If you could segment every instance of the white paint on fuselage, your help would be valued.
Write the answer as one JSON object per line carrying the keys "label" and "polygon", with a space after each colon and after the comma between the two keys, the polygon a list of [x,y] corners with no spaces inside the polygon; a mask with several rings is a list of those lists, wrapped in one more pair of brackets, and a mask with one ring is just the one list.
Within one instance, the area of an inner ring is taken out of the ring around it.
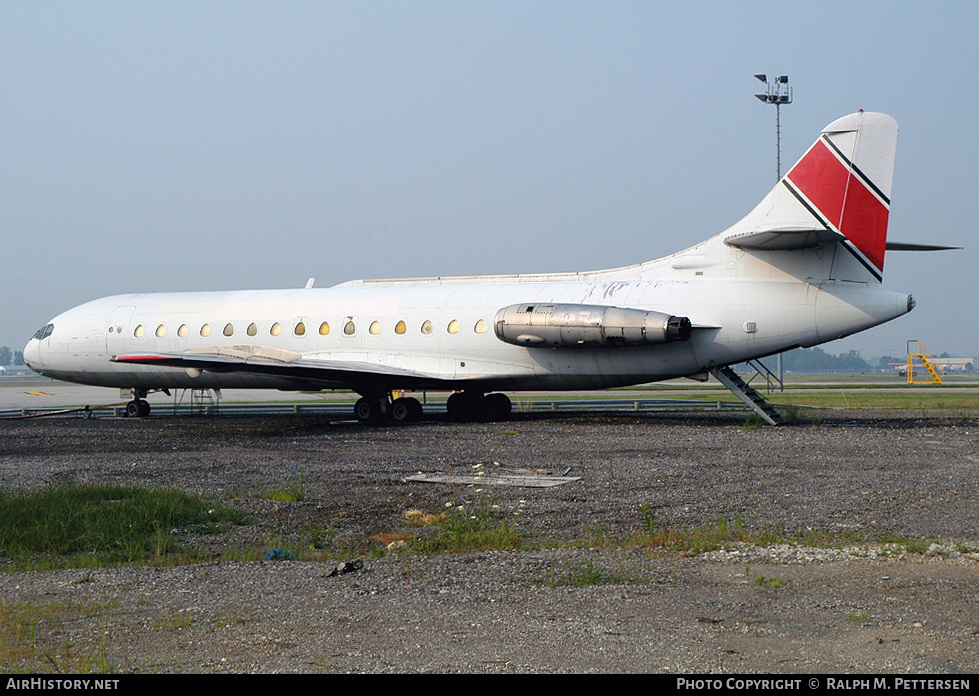
{"label": "white paint on fuselage", "polygon": [[[27,344],[24,357],[37,371],[59,379],[103,386],[146,388],[309,388],[313,386],[350,386],[343,382],[314,382],[240,372],[189,371],[181,368],[112,363],[111,356],[147,353],[182,353],[223,346],[258,345],[297,352],[305,358],[370,363],[429,376],[431,387],[464,386],[478,382],[481,390],[576,389],[627,385],[695,374],[712,366],[730,364],[800,346],[810,346],[874,326],[908,311],[908,297],[864,282],[827,281],[834,254],[824,247],[804,251],[747,253],[724,245],[718,237],[674,256],[625,268],[588,273],[353,281],[330,288],[224,292],[130,294],[97,299],[55,317],[53,335]],[[640,347],[561,349],[519,347],[498,340],[492,326],[498,309],[516,303],[598,304],[657,311],[690,318],[695,328],[690,341]],[[348,320],[356,326],[352,336],[343,331]],[[420,331],[425,321],[432,322],[432,334]],[[459,322],[458,334],[446,330],[452,321]],[[406,333],[394,333],[399,321],[405,321]],[[485,333],[473,330],[479,320],[485,321]],[[329,335],[318,332],[323,321],[329,323]],[[199,335],[204,323],[211,328],[209,337]],[[306,327],[303,336],[294,331],[299,321]],[[270,334],[275,323],[281,327],[281,335]],[[187,336],[178,336],[180,326],[187,325]],[[255,336],[246,335],[249,325],[255,324]],[[380,329],[376,335],[369,330],[375,321]],[[222,333],[230,323],[234,335]],[[162,324],[165,336],[155,335]]]}

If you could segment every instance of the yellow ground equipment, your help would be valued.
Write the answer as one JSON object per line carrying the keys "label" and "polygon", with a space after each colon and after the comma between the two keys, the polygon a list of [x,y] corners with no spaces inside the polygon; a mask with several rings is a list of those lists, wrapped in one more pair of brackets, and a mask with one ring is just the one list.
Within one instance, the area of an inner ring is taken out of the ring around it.
{"label": "yellow ground equipment", "polygon": [[[939,372],[936,368],[936,362],[934,357],[928,350],[924,343],[919,340],[909,340],[907,343],[907,378],[909,384],[920,383],[942,384],[942,376],[945,372]],[[915,358],[919,359],[931,376],[931,380],[914,379]]]}

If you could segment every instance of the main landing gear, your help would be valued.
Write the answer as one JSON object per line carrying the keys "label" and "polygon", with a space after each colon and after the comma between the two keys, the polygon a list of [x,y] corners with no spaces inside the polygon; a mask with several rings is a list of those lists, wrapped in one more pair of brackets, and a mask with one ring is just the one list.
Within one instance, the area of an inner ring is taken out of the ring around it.
{"label": "main landing gear", "polygon": [[[448,418],[454,421],[494,421],[507,419],[512,411],[511,400],[505,395],[500,393],[484,394],[462,391],[451,394],[446,403]],[[421,402],[412,397],[401,397],[395,398],[391,395],[384,396],[366,396],[359,399],[354,405],[354,414],[359,422],[377,422],[388,419],[398,423],[419,421],[423,415]]]}
{"label": "main landing gear", "polygon": [[508,418],[512,410],[512,405],[510,400],[505,394],[495,393],[485,395],[463,391],[451,394],[446,403],[449,419],[457,421],[489,421],[504,420]]}
{"label": "main landing gear", "polygon": [[355,417],[362,422],[377,422],[387,417],[397,423],[419,421],[423,414],[422,404],[416,399],[412,397],[406,397],[392,398],[391,395],[377,397],[362,397],[355,403],[354,410]]}

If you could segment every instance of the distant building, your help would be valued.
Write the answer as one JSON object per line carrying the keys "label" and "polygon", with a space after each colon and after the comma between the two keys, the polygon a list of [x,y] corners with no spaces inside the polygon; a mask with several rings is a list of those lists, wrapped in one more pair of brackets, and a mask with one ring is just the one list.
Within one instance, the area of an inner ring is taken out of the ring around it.
{"label": "distant building", "polygon": [[946,372],[958,372],[973,371],[979,362],[973,358],[945,358],[937,357],[932,359],[933,364],[936,368]]}

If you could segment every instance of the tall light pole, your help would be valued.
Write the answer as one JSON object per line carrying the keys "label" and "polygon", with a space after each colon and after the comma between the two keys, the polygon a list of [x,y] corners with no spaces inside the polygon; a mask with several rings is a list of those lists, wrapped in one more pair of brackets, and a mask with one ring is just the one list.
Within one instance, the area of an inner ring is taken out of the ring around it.
{"label": "tall light pole", "polygon": [[[769,82],[766,74],[754,74],[755,78],[764,83],[767,91],[763,94],[755,94],[756,98],[767,104],[774,104],[776,108],[777,161],[777,183],[781,178],[780,126],[780,106],[792,103],[792,88],[788,85],[789,79],[786,74],[773,79],[773,83]],[[778,353],[777,358],[778,379],[780,390],[784,391],[784,378],[782,354]]]}
{"label": "tall light pole", "polygon": [[756,74],[755,77],[766,85],[766,93],[754,95],[764,103],[776,105],[777,162],[777,180],[781,180],[780,149],[780,106],[792,103],[792,89],[788,86],[789,78],[785,74],[774,79],[770,84],[766,74]]}

